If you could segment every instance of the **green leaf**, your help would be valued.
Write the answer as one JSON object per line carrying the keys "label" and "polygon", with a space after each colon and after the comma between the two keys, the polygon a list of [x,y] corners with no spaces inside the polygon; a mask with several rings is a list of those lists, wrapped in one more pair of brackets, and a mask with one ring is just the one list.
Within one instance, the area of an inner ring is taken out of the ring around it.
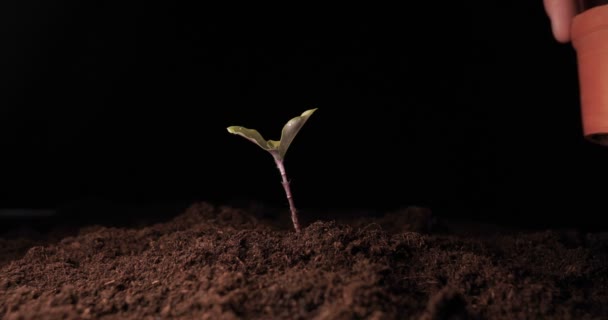
{"label": "green leaf", "polygon": [[278,154],[279,159],[283,160],[290,145],[297,134],[308,119],[317,108],[304,111],[300,116],[293,118],[286,123],[282,130],[281,139],[280,141],[272,140],[265,140],[260,133],[256,130],[238,126],[231,126],[227,128],[228,132],[239,135],[247,139],[261,147],[263,149],[272,153],[276,157]]}
{"label": "green leaf", "polygon": [[303,112],[300,116],[293,118],[287,122],[282,131],[281,138],[278,148],[281,159],[283,159],[290,145],[297,134],[308,119],[318,108],[314,108]]}
{"label": "green leaf", "polygon": [[276,147],[265,140],[257,130],[251,129],[246,128],[241,126],[231,126],[226,129],[231,133],[239,135],[247,139],[256,144],[265,150],[269,151],[277,149]]}

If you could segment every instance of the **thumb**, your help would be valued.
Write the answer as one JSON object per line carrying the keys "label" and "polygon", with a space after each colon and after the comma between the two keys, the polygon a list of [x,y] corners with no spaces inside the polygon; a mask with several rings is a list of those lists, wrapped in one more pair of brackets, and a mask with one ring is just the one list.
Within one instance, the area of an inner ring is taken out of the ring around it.
{"label": "thumb", "polygon": [[576,15],[577,11],[575,0],[543,0],[545,9],[551,23],[551,27],[554,38],[561,43],[566,43],[570,41],[570,29],[573,18]]}

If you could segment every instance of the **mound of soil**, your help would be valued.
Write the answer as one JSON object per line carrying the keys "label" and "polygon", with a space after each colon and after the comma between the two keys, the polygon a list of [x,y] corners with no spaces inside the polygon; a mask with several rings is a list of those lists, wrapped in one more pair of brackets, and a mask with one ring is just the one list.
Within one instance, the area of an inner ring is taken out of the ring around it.
{"label": "mound of soil", "polygon": [[56,233],[42,241],[29,236],[0,239],[0,316],[4,319],[366,319],[594,319],[608,318],[608,234],[553,230],[529,232],[491,232],[484,234],[460,233],[434,220],[429,212],[419,208],[411,208],[376,218],[321,220],[310,221],[298,235],[288,225],[265,219],[255,212],[240,208],[197,203],[172,220],[139,227],[113,227],[97,225],[80,228],[77,233],[62,235]]}

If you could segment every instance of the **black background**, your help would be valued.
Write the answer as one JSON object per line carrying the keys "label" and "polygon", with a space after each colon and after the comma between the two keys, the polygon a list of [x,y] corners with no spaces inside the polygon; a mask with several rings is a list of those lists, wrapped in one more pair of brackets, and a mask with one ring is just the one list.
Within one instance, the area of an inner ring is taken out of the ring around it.
{"label": "black background", "polygon": [[584,141],[581,128],[575,53],[571,45],[555,42],[541,0],[498,3],[483,1],[443,4],[434,2],[409,4],[403,8],[365,8],[359,12],[328,13],[327,8],[277,8],[223,11],[183,2],[157,3],[146,1],[112,3],[44,1],[17,2],[2,10],[2,101],[0,113],[0,208],[54,208],[89,198],[141,204],[204,200],[226,203],[249,198],[279,206],[286,206],[279,175],[269,154],[225,129],[232,124],[258,129],[266,138],[278,139],[283,123],[307,109],[319,108],[295,139],[287,155],[286,162],[297,206],[309,208],[364,208],[384,210],[410,205],[430,206],[438,215],[522,224],[599,226],[608,205],[605,195],[607,150]]}

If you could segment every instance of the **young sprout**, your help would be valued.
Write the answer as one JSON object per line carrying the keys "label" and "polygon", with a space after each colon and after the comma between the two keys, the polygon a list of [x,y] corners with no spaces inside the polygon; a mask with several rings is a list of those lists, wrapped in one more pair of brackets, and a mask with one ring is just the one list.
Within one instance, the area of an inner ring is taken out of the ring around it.
{"label": "young sprout", "polygon": [[285,155],[289,147],[296,135],[312,114],[317,108],[304,111],[300,116],[293,118],[286,123],[282,130],[280,141],[270,140],[265,140],[259,132],[255,130],[246,128],[239,126],[231,126],[227,128],[228,132],[239,135],[254,143],[271,154],[280,172],[282,179],[282,184],[286,194],[289,203],[291,214],[291,218],[296,232],[300,232],[300,226],[294,202],[284,164]]}

